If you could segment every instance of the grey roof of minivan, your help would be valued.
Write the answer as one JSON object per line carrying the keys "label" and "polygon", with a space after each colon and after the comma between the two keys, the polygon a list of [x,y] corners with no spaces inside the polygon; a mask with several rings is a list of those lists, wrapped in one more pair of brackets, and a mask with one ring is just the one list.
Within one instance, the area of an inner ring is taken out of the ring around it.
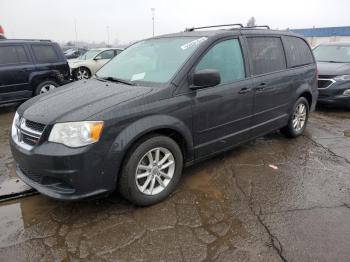
{"label": "grey roof of minivan", "polygon": [[301,35],[294,33],[290,31],[280,30],[263,29],[249,28],[236,28],[232,29],[227,29],[205,30],[201,30],[187,31],[157,36],[154,38],[169,37],[179,37],[183,36],[204,37],[208,37],[222,35],[232,35],[245,34],[250,35],[248,34],[271,35],[288,35],[302,37]]}

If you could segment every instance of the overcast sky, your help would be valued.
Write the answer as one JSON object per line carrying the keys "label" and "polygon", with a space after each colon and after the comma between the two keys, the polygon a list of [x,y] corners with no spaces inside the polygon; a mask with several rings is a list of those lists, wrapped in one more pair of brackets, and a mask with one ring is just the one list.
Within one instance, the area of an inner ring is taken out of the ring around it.
{"label": "overcast sky", "polygon": [[3,27],[8,38],[36,38],[51,39],[57,41],[75,40],[75,20],[76,22],[78,40],[99,42],[107,40],[107,26],[109,27],[110,43],[117,39],[123,43],[152,36],[152,21],[151,8],[155,7],[155,34],[161,34],[182,31],[185,27],[230,23],[246,23],[251,16],[255,16],[257,24],[267,24],[274,28],[284,29],[288,27],[293,28],[339,26],[350,26],[350,0],[291,0],[287,1],[279,0],[243,0],[239,1],[229,0],[174,0],[170,1],[162,0],[43,0],[0,0],[0,23]]}

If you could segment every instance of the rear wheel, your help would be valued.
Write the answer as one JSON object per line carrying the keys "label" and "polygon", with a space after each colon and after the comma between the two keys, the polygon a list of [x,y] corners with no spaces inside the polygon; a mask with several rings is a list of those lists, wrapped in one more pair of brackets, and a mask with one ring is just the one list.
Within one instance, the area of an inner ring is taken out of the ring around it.
{"label": "rear wheel", "polygon": [[36,88],[34,93],[37,95],[41,94],[46,93],[53,90],[59,86],[56,82],[49,80],[47,81],[41,82]]}
{"label": "rear wheel", "polygon": [[309,106],[308,102],[305,97],[300,97],[295,104],[287,126],[283,127],[280,131],[288,137],[293,138],[300,136],[304,131],[305,130],[308,119],[309,113]]}
{"label": "rear wheel", "polygon": [[132,148],[128,154],[119,181],[119,191],[125,198],[134,203],[141,206],[151,205],[161,201],[167,197],[175,188],[181,176],[183,165],[183,158],[181,150],[175,141],[168,137],[164,136],[152,136],[144,139]]}

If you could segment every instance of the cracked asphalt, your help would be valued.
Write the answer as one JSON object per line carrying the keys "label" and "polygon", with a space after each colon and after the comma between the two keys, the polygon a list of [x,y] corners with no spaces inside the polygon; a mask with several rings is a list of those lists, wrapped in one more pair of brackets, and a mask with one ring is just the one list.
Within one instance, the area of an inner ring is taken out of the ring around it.
{"label": "cracked asphalt", "polygon": [[[115,194],[105,199],[70,203],[57,201],[38,195],[0,203],[0,261],[217,261],[350,261],[350,111],[321,109],[312,114],[305,136],[292,140],[286,139],[277,132],[256,140],[187,169],[176,192],[165,201],[152,207],[142,208],[133,206]],[[0,115],[0,182],[6,178],[13,176],[13,165],[7,141],[9,128],[13,112],[4,110]]]}

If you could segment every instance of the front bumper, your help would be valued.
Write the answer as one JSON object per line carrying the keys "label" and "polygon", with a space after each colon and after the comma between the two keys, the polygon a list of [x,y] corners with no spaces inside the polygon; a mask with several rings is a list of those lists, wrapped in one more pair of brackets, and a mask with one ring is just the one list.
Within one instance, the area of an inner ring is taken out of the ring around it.
{"label": "front bumper", "polygon": [[348,95],[344,95],[344,92],[349,89],[350,89],[350,82],[342,82],[338,81],[340,82],[334,82],[330,87],[323,89],[320,88],[319,91],[318,103],[320,104],[336,106],[343,107],[350,107],[350,96]]}
{"label": "front bumper", "polygon": [[46,142],[30,150],[24,149],[10,138],[10,144],[12,153],[16,163],[16,171],[21,180],[41,193],[52,198],[64,200],[75,200],[93,197],[99,195],[104,195],[114,191],[116,183],[116,174],[112,175],[112,172],[106,170],[103,162],[105,154],[99,151],[97,143],[83,148],[69,148],[59,144]]}

